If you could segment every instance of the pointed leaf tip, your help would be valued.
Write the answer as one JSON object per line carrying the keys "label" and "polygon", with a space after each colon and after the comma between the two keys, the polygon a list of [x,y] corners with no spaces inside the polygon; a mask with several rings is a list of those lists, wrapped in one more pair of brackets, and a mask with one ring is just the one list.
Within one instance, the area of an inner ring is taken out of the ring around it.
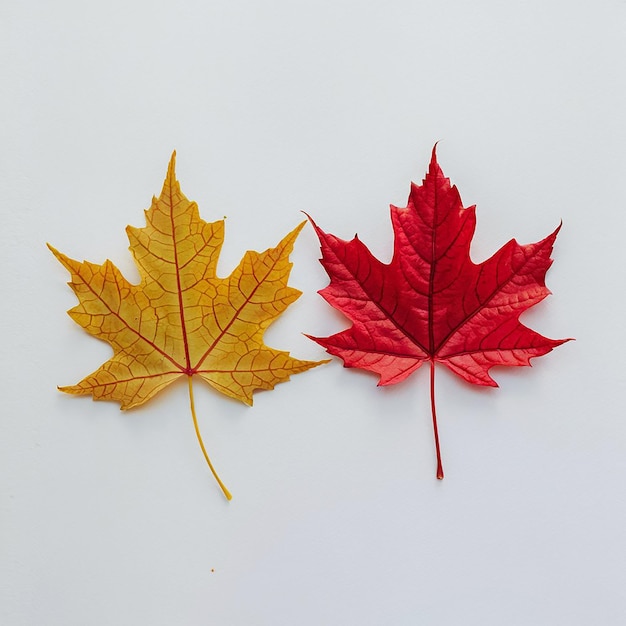
{"label": "pointed leaf tip", "polygon": [[307,222],[308,221],[304,220],[301,222],[294,228],[293,232],[296,236],[297,235],[300,233],[307,223]]}
{"label": "pointed leaf tip", "polygon": [[431,154],[431,162],[437,162],[437,156],[436,151],[437,153],[437,148],[439,141],[437,141],[433,146]]}
{"label": "pointed leaf tip", "polygon": [[167,180],[176,180],[176,176],[175,172],[176,168],[176,150],[174,150],[171,155],[170,160],[168,164],[167,176]]}

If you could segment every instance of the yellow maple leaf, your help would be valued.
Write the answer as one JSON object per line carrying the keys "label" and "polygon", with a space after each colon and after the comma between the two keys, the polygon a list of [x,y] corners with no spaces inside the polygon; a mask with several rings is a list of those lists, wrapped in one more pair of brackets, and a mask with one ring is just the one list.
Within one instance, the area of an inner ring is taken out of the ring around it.
{"label": "yellow maple leaf", "polygon": [[229,277],[221,278],[215,273],[224,236],[224,220],[208,223],[200,219],[197,205],[185,197],[176,178],[174,151],[160,196],[145,213],[147,225],[143,228],[126,227],[130,248],[140,273],[140,282],[136,285],[129,283],[108,259],[101,265],[73,260],[49,245],[52,252],[71,274],[70,284],[80,303],[68,311],[73,320],[91,334],[110,343],[114,355],[94,372],[75,385],[59,387],[65,393],[92,396],[94,400],[115,400],[124,410],[140,405],[182,376],[187,376],[191,411],[197,437],[209,467],[228,499],[232,497],[218,476],[208,456],[199,431],[194,405],[192,379],[197,375],[222,393],[252,406],[254,390],[271,388],[295,374],[324,363],[294,359],[286,352],[270,348],[263,343],[264,330],[302,293],[286,285],[292,265],[289,260],[295,239],[306,222],[301,223],[276,246],[261,253],[249,250]]}

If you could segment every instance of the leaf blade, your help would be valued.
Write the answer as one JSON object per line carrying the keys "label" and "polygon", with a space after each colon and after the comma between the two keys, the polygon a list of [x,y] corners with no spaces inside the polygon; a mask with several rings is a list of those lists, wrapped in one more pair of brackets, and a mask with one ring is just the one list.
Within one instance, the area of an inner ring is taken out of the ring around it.
{"label": "leaf blade", "polygon": [[484,262],[476,264],[471,260],[470,249],[476,226],[475,206],[464,208],[458,190],[443,173],[437,161],[435,144],[427,173],[420,186],[412,183],[406,208],[391,207],[391,219],[394,236],[393,255],[389,264],[382,264],[357,237],[348,242],[325,232],[309,217],[320,241],[323,265],[330,278],[330,283],[319,292],[329,304],[346,315],[352,325],[329,337],[309,337],[344,361],[344,366],[365,369],[379,375],[379,385],[396,384],[406,379],[426,361],[430,362],[431,408],[437,456],[437,478],[443,478],[434,395],[434,365],[439,362],[469,383],[486,386],[498,386],[489,371],[496,365],[515,366],[530,365],[530,359],[546,354],[569,339],[549,339],[519,322],[521,314],[544,299],[550,293],[545,284],[545,275],[552,262],[551,253],[560,227],[538,243],[522,245],[512,239]]}

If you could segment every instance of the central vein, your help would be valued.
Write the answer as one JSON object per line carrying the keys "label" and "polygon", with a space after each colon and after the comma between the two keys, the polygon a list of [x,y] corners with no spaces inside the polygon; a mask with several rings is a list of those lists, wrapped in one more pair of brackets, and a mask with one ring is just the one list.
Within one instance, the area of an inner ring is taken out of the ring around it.
{"label": "central vein", "polygon": [[186,366],[183,372],[189,375],[192,374],[186,327],[183,297],[181,282],[180,269],[178,255],[176,233],[174,215],[174,200],[172,194],[172,180],[170,180],[169,192],[170,216],[170,220],[172,231],[174,262],[176,275],[177,289],[182,337],[185,353]]}
{"label": "central vein", "polygon": [[431,263],[429,279],[428,312],[429,349],[429,353],[432,361],[435,351],[434,324],[434,285],[436,269],[436,230],[438,221],[437,210],[437,187],[435,183],[434,190],[433,217],[431,243]]}

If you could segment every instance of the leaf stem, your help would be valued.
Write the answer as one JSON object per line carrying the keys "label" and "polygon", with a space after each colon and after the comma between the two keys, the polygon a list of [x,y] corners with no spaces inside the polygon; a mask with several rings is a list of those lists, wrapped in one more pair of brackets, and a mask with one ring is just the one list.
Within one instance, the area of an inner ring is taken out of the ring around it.
{"label": "leaf stem", "polygon": [[430,374],[430,389],[431,407],[433,423],[434,436],[437,460],[437,472],[436,477],[440,480],[444,479],[444,474],[442,465],[440,448],[438,431],[435,402],[435,364],[434,359],[431,359]]}
{"label": "leaf stem", "polygon": [[211,472],[221,488],[225,496],[228,500],[232,500],[232,495],[220,479],[214,468],[206,450],[199,430],[195,409],[194,397],[193,394],[192,375],[188,375],[188,382],[190,405],[194,427],[200,446]]}

